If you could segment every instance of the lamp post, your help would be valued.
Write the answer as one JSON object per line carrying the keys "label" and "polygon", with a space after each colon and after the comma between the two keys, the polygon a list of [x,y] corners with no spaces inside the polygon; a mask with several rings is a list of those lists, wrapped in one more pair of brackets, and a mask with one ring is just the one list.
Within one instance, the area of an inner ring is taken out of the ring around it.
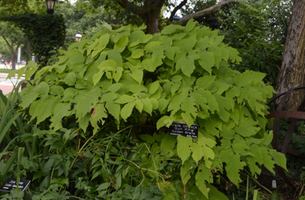
{"label": "lamp post", "polygon": [[54,9],[56,0],[46,0],[47,12],[49,14],[53,14],[54,13]]}
{"label": "lamp post", "polygon": [[75,36],[75,40],[78,42],[81,41],[82,35],[80,31],[79,30]]}

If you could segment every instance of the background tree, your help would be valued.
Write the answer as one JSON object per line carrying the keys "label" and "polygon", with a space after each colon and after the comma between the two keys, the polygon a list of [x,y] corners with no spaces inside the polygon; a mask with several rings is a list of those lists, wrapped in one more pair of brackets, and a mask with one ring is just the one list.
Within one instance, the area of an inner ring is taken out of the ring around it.
{"label": "background tree", "polygon": [[62,15],[64,19],[66,27],[66,33],[65,46],[68,46],[71,42],[75,41],[75,35],[79,30],[83,37],[90,37],[98,31],[102,29],[102,25],[106,23],[109,24],[125,24],[123,17],[117,18],[114,12],[107,13],[102,9],[92,10],[90,11],[84,7],[79,7],[78,9],[73,5],[69,2],[65,2],[63,3],[57,4],[56,11],[55,9],[55,14]]}
{"label": "background tree", "polygon": [[11,53],[9,48],[6,43],[2,37],[0,37],[0,51],[2,56],[1,59],[7,59],[11,57]]}
{"label": "background tree", "polygon": [[[305,21],[305,2],[301,0],[295,0],[294,3],[286,40],[282,63],[279,75],[278,74],[277,92],[280,94],[287,91],[292,87],[296,85],[305,83]],[[304,91],[300,90],[292,95],[288,103],[288,108],[292,110],[296,109],[304,98]]]}
{"label": "background tree", "polygon": [[[182,0],[179,4],[175,1],[167,0],[136,0],[132,1],[124,0],[90,0],[89,3],[91,7],[95,9],[103,7],[108,14],[110,10],[111,11],[115,10],[116,14],[126,16],[126,21],[135,24],[139,25],[145,23],[147,26],[147,33],[155,33],[159,31],[159,21],[162,15],[161,11],[164,5],[166,6],[171,14],[169,20],[175,15],[178,10],[188,3],[192,3],[194,1]],[[230,3],[237,2],[243,2],[243,0],[223,0],[212,6],[203,10],[186,15],[181,18],[179,22],[181,25],[185,25],[189,19],[198,19],[216,12],[224,6]],[[88,7],[88,2],[82,0],[78,2],[78,6],[83,6]]]}
{"label": "background tree", "polygon": [[65,38],[65,26],[63,18],[61,15],[55,15],[41,14],[43,15],[26,13],[27,14],[20,14],[0,16],[0,20],[8,22],[13,23],[18,27],[22,29],[28,38],[31,43],[31,47],[41,66],[44,66],[49,58],[51,57],[54,52],[51,52],[55,49],[58,49],[63,46]]}
{"label": "background tree", "polygon": [[0,22],[0,34],[8,47],[9,47],[10,52],[10,56],[9,58],[12,62],[12,69],[14,70],[17,57],[18,49],[22,43],[25,39],[26,36],[25,35],[22,31],[22,30],[15,26],[11,23],[6,23]]}
{"label": "background tree", "polygon": [[[0,26],[0,36],[1,36],[10,50],[10,53],[5,53],[5,48],[1,51],[2,55],[4,52],[7,58],[13,60],[13,70],[14,68],[17,57],[17,53],[18,47],[22,47],[22,55],[28,60],[31,54],[29,51],[30,47],[29,40],[20,27],[15,26],[11,21],[0,20],[1,25]],[[29,0],[13,0],[9,1],[0,1],[1,14],[0,18],[4,17],[8,15],[14,15],[22,13],[35,13],[37,14],[46,13],[45,3],[41,1]],[[32,19],[30,23],[33,23]]]}

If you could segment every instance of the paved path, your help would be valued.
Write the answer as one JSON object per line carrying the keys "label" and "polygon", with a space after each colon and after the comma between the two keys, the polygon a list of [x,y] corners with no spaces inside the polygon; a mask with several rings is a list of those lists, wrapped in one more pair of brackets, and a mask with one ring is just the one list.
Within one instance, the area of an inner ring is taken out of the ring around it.
{"label": "paved path", "polygon": [[4,73],[0,73],[0,90],[2,90],[3,94],[7,95],[9,93],[13,90],[15,84],[16,86],[20,80],[17,80],[17,78],[6,79],[6,78],[8,74]]}
{"label": "paved path", "polygon": [[[7,79],[6,81],[6,78],[8,74],[6,73],[0,73],[0,90],[2,90],[3,94],[7,95],[9,93],[13,90],[13,85],[17,85],[20,80],[18,80],[15,78]],[[0,68],[4,69],[8,69],[9,67],[1,63],[0,64]],[[16,67],[16,69],[18,69],[24,66],[25,65],[17,64]]]}

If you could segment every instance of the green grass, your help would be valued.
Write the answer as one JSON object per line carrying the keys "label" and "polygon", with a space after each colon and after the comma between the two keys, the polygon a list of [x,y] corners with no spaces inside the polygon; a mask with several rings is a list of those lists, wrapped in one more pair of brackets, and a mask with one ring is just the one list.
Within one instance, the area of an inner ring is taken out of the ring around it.
{"label": "green grass", "polygon": [[9,73],[11,70],[12,69],[0,69],[0,73]]}

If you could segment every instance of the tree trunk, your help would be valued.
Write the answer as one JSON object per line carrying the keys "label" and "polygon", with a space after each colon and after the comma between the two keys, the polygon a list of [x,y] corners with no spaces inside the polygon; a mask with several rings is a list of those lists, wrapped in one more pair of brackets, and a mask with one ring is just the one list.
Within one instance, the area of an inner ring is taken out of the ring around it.
{"label": "tree trunk", "polygon": [[158,28],[159,20],[161,9],[164,3],[164,0],[146,0],[144,4],[144,8],[143,12],[141,16],[147,26],[147,33],[153,34],[159,32]]}
{"label": "tree trunk", "polygon": [[[292,87],[296,85],[305,83],[305,0],[294,0],[293,8],[289,26],[284,50],[282,63],[277,82],[277,93],[280,94],[287,91]],[[291,95],[288,102],[288,110],[295,110],[305,97],[305,93],[304,90],[299,90]]]}

